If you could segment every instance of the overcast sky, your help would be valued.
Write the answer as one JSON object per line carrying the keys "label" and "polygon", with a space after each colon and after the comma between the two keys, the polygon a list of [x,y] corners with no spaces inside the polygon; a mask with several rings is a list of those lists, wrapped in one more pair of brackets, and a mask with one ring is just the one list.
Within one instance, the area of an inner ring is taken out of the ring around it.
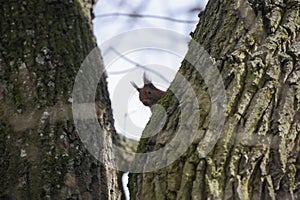
{"label": "overcast sky", "polygon": [[[136,50],[121,56],[120,55],[112,62],[106,63],[108,52],[102,52],[103,57],[108,76],[108,87],[112,104],[115,125],[117,132],[122,134],[130,138],[138,140],[143,130],[151,115],[150,109],[142,104],[138,98],[138,92],[130,85],[130,81],[134,81],[140,88],[143,85],[142,76],[145,70],[137,68],[137,64],[142,65],[154,71],[146,71],[154,84],[161,89],[166,90],[179,68],[187,48],[188,41],[182,40],[181,42],[182,55],[175,55],[167,51],[162,51],[158,49]],[[94,33],[97,39],[98,46],[100,47],[104,44],[114,41],[121,35],[129,31],[146,28],[157,28],[174,31],[187,37],[194,30],[198,20],[199,9],[203,9],[208,0],[191,0],[189,1],[175,0],[115,0],[99,0],[94,10],[95,17],[94,22]],[[126,173],[122,179],[127,200],[129,196],[127,187],[128,177]],[[155,16],[162,16],[168,19],[172,18],[178,20],[186,20],[186,23],[181,23],[170,20],[155,18]],[[133,18],[125,15],[131,13],[148,16],[141,18]],[[122,14],[125,16],[117,16],[116,13]],[[173,46],[177,41],[171,41]]]}
{"label": "overcast sky", "polygon": [[[105,63],[108,76],[108,84],[115,122],[116,130],[130,138],[138,140],[143,130],[151,115],[150,109],[146,107],[139,101],[137,92],[130,84],[130,80],[135,82],[142,88],[142,75],[145,70],[136,68],[135,62],[140,64],[156,72],[156,74],[149,71],[147,73],[150,77],[155,85],[161,89],[166,90],[179,68],[185,54],[178,56],[168,52],[155,50],[146,50],[134,51],[124,55],[125,59],[120,57],[113,62],[109,63]],[[94,31],[99,46],[104,43],[111,40],[128,31],[145,28],[159,28],[174,31],[189,37],[189,33],[194,30],[198,19],[199,9],[203,8],[206,4],[208,0],[195,0],[191,1],[173,0],[113,0],[103,0],[98,2],[94,10],[95,17],[94,21]],[[127,14],[139,14],[149,16],[141,18],[134,18],[126,16],[117,16],[116,13]],[[181,23],[170,20],[167,20],[153,17],[159,16],[181,20],[186,20],[186,23]],[[105,62],[107,52],[102,52]],[[130,90],[128,94],[124,91]],[[186,41],[186,50],[188,41]]]}

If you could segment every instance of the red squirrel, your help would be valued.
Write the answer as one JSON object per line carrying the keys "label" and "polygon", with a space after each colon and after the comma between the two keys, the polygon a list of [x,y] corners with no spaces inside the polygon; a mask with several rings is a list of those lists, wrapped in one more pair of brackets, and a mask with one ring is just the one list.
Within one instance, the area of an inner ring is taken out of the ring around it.
{"label": "red squirrel", "polygon": [[136,88],[139,93],[139,98],[142,103],[146,106],[148,106],[150,107],[155,104],[161,99],[165,92],[157,88],[152,84],[151,80],[147,77],[145,73],[144,72],[143,77],[144,84],[143,88],[139,88],[134,82],[130,82],[134,88]]}

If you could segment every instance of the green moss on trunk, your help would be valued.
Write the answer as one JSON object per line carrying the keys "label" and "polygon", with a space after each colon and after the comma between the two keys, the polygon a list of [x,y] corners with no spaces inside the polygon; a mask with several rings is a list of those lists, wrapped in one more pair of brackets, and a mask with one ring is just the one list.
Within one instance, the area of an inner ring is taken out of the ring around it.
{"label": "green moss on trunk", "polygon": [[[199,98],[200,116],[200,126],[195,140],[186,152],[175,162],[164,169],[149,173],[130,175],[130,194],[133,199],[143,199],[145,193],[153,193],[152,199],[158,198],[165,199],[300,199],[300,194],[296,184],[300,182],[299,151],[300,98],[299,100],[300,70],[299,66],[300,58],[299,52],[300,8],[299,1],[255,1],[231,0],[225,1],[217,0],[209,2],[205,10],[199,14],[200,19],[196,29],[191,35],[211,55],[223,77],[227,95],[226,119],[222,133],[212,151],[202,159],[201,142],[206,135],[210,134],[207,128],[210,121],[211,112],[209,108],[208,91],[202,77],[197,75],[197,71],[187,62],[183,61],[179,72],[191,83]],[[149,152],[164,147],[174,136],[168,132],[178,127],[180,106],[175,103],[175,97],[164,97],[164,105],[167,109],[167,123],[159,133],[151,138],[146,138],[141,141],[138,148],[142,152]],[[198,56],[190,50],[186,56]],[[143,134],[147,135],[149,124]],[[145,162],[141,165],[151,165],[152,163]],[[176,86],[174,82],[170,86]]]}
{"label": "green moss on trunk", "polygon": [[[89,2],[63,0],[59,1],[53,0],[42,1],[35,0],[31,1],[7,1],[0,6],[0,42],[0,133],[0,146],[1,156],[0,171],[1,175],[0,192],[0,199],[54,199],[81,198],[88,197],[98,199],[110,196],[106,180],[106,168],[93,158],[82,145],[75,131],[71,115],[71,98],[74,80],[83,60],[96,45],[91,27],[90,14],[82,7]],[[105,77],[102,78],[103,88],[97,97],[110,105],[106,86]],[[90,193],[92,187],[94,192]],[[100,188],[99,184],[104,184]]]}

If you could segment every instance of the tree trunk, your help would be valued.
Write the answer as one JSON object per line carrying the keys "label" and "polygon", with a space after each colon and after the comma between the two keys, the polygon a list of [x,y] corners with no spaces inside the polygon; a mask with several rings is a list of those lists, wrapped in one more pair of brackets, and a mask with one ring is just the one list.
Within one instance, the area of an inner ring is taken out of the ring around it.
{"label": "tree trunk", "polygon": [[[190,83],[198,98],[200,119],[196,135],[191,144],[176,161],[166,167],[144,173],[130,174],[129,184],[131,199],[243,199],[300,199],[300,156],[299,152],[300,128],[300,33],[299,0],[276,1],[254,0],[216,0],[209,2],[205,10],[199,15],[200,21],[192,35],[194,41],[190,43],[190,48],[179,72]],[[184,115],[181,107],[185,107],[180,96],[175,97],[170,90],[176,88],[179,82],[177,76],[164,97],[160,102],[164,107],[167,114],[166,122],[160,132],[154,136],[142,139],[137,150],[141,153],[153,152],[168,145],[175,137],[180,123],[184,123],[188,126],[192,116],[184,122],[180,121],[180,116]],[[201,64],[208,71],[216,67],[220,72],[226,93],[226,98],[220,96],[216,99],[211,98],[212,94],[203,74],[199,74],[194,66],[195,62]],[[158,165],[162,162],[166,162],[172,153],[166,149],[163,153],[156,155],[141,162],[136,158],[136,166]],[[218,110],[213,109],[212,103],[222,100],[224,106],[224,124],[213,124],[212,117]],[[195,48],[195,42],[199,43],[211,56],[215,65],[207,65],[199,48]],[[147,136],[160,111],[154,111],[152,117],[142,136]],[[214,132],[220,125],[223,129],[219,132]],[[210,138],[216,139],[216,144],[210,147],[214,142]],[[174,103],[176,98],[179,103]],[[194,62],[190,62],[191,57]]]}
{"label": "tree trunk", "polygon": [[[89,0],[73,1],[65,1],[47,0],[43,1],[34,0],[30,1],[6,1],[1,3],[0,34],[1,39],[0,48],[0,133],[0,152],[1,156],[0,165],[0,199],[121,199],[121,194],[117,179],[117,171],[109,169],[94,158],[85,148],[76,133],[71,110],[73,84],[77,73],[84,59],[96,45],[92,30],[91,14],[94,1]],[[101,87],[96,97],[102,106],[102,116],[97,116],[101,125],[105,123],[107,138],[115,134],[105,76],[101,80]]]}

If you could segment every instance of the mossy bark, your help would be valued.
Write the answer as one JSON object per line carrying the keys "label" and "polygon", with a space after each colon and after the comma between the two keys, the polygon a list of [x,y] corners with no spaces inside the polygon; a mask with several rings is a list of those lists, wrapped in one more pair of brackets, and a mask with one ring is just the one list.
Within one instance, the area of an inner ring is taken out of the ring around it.
{"label": "mossy bark", "polygon": [[[96,45],[92,30],[92,11],[93,1],[65,0],[33,0],[31,1],[6,1],[1,3],[0,10],[0,103],[0,171],[1,175],[0,184],[0,199],[120,199],[120,193],[116,171],[108,169],[99,162],[85,149],[75,131],[71,109],[73,83],[77,72],[84,59]],[[114,133],[113,123],[105,76],[101,80],[101,87],[96,99],[102,104],[103,116],[99,116],[99,122],[104,123],[111,138]]]}
{"label": "mossy bark", "polygon": [[[210,122],[210,117],[200,117],[199,135],[190,147],[177,161],[163,169],[152,172],[140,174],[130,174],[129,184],[131,199],[243,199],[300,199],[299,185],[300,181],[300,57],[300,21],[299,12],[300,0],[282,1],[250,0],[216,0],[209,2],[205,10],[199,15],[200,19],[196,29],[191,35],[213,58],[222,76],[226,90],[227,98],[226,117],[224,127],[220,137],[213,149],[208,155],[202,157],[200,141],[207,134],[207,127]],[[172,137],[169,131],[177,129],[179,119],[180,105],[172,103],[176,97],[168,94],[160,101],[166,107],[166,113],[170,113],[163,130],[154,137],[142,139],[137,149],[141,152],[147,152],[163,147]],[[190,63],[184,60],[180,72],[193,86],[199,96],[205,96],[209,95],[203,80]],[[200,109],[203,116],[210,116],[210,105],[204,100],[199,102]],[[194,53],[191,46],[187,57]],[[144,166],[154,164],[145,162]],[[171,85],[176,84],[176,79]]]}

